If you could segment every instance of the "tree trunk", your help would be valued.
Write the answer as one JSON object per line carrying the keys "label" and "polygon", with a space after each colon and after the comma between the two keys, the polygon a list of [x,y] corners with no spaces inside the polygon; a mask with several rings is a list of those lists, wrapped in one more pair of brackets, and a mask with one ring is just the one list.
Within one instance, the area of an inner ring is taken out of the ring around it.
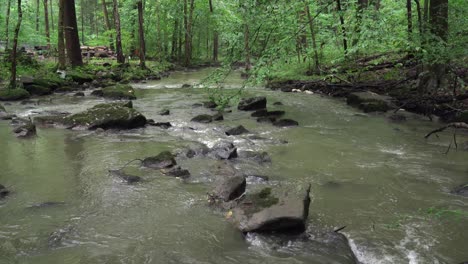
{"label": "tree trunk", "polygon": [[346,56],[348,52],[347,41],[347,37],[345,25],[344,18],[342,12],[341,4],[340,0],[336,0],[337,6],[337,10],[339,14],[340,21],[342,33],[343,39],[343,44],[344,52],[345,56]]}
{"label": "tree trunk", "polygon": [[[219,45],[219,34],[216,25],[213,33],[213,62],[217,62],[218,61]],[[209,0],[209,4],[210,10],[211,15],[213,16],[214,12],[214,8],[213,5],[212,0]]]}
{"label": "tree trunk", "polygon": [[58,27],[58,69],[63,70],[66,68],[65,46],[64,37],[64,2],[67,0],[59,0],[59,6]]}
{"label": "tree trunk", "polygon": [[192,28],[193,18],[194,4],[194,0],[190,0],[190,6],[188,6],[188,0],[184,0],[184,9],[185,31],[185,55],[184,64],[185,66],[189,66],[191,62],[192,52]]}
{"label": "tree trunk", "polygon": [[35,30],[36,28],[36,32],[39,32],[39,25],[40,9],[40,0],[36,0],[36,22],[35,20],[36,25]]}
{"label": "tree trunk", "polygon": [[140,60],[140,66],[143,70],[144,69],[146,68],[145,63],[145,47],[144,28],[144,24],[143,7],[142,2],[141,0],[137,2],[138,14],[139,34],[139,38],[140,50],[139,54]]}
{"label": "tree trunk", "polygon": [[251,69],[251,63],[250,44],[250,31],[249,27],[247,23],[245,23],[244,26],[244,41],[245,59],[245,69],[247,76],[248,76]]}
{"label": "tree trunk", "polygon": [[64,17],[65,35],[67,55],[72,66],[72,67],[81,66],[83,65],[80,46],[77,23],[75,5],[75,0],[66,0],[64,3]]}
{"label": "tree trunk", "polygon": [[9,23],[10,17],[11,1],[13,0],[7,0],[7,6],[6,21],[5,32],[6,30],[5,36],[6,34],[6,49],[8,49],[9,45]]}
{"label": "tree trunk", "polygon": [[[362,21],[362,15],[364,11],[368,6],[368,0],[358,0],[357,5],[356,16],[356,20],[355,33],[356,37],[354,37],[352,42],[352,46],[356,46],[357,45],[360,38],[361,27]],[[412,0],[407,0],[410,1]]]}
{"label": "tree trunk", "polygon": [[11,71],[10,88],[16,88],[16,78],[17,55],[18,37],[21,25],[22,19],[22,13],[21,0],[18,0],[18,18],[17,23],[15,28],[13,46],[11,57],[12,62],[11,63]]}
{"label": "tree trunk", "polygon": [[50,4],[50,11],[49,15],[50,13],[51,23],[51,28],[53,32],[54,30],[54,19],[53,6],[53,2],[54,4],[53,0]]}
{"label": "tree trunk", "polygon": [[50,32],[49,25],[48,4],[48,0],[44,0],[44,10],[45,26],[45,30],[47,42],[48,49],[50,49]]}
{"label": "tree trunk", "polygon": [[81,0],[80,3],[80,7],[81,23],[81,40],[84,46],[85,42],[84,25],[84,5],[83,0]]}
{"label": "tree trunk", "polygon": [[406,6],[407,10],[407,24],[408,40],[411,41],[412,39],[413,28],[412,19],[412,2],[411,0],[407,0]]}
{"label": "tree trunk", "polygon": [[113,0],[113,7],[115,23],[116,33],[116,43],[117,61],[118,63],[123,64],[125,61],[125,59],[123,55],[121,39],[121,35],[120,18],[118,8],[118,0]]}
{"label": "tree trunk", "polygon": [[[110,31],[112,30],[111,22],[110,21],[108,12],[105,0],[102,0],[102,5],[106,27],[107,30]],[[112,33],[111,35],[110,33],[109,45],[111,50],[114,50],[114,46]]]}
{"label": "tree trunk", "polygon": [[173,59],[176,58],[177,54],[176,56],[177,51],[179,28],[179,19],[178,17],[174,17],[174,29],[172,33],[172,37],[171,52],[171,56]]}
{"label": "tree trunk", "polygon": [[156,6],[156,22],[157,32],[156,45],[158,54],[157,56],[160,61],[162,60],[163,56],[163,41],[161,27],[161,16],[160,1],[157,1]]}
{"label": "tree trunk", "polygon": [[306,1],[305,3],[305,11],[306,11],[309,22],[310,32],[311,30],[311,36],[314,54],[315,73],[319,74],[320,72],[319,58],[317,49],[315,33],[314,28],[313,19],[310,12],[310,8],[308,3]]}
{"label": "tree trunk", "polygon": [[[430,21],[430,26],[431,32],[437,39],[432,38],[432,45],[446,45],[448,38],[448,0],[431,0],[429,8]],[[428,89],[433,91],[442,88],[446,88],[447,84],[446,71],[446,63],[438,61],[438,62],[432,64],[429,68],[431,78],[428,84]]]}

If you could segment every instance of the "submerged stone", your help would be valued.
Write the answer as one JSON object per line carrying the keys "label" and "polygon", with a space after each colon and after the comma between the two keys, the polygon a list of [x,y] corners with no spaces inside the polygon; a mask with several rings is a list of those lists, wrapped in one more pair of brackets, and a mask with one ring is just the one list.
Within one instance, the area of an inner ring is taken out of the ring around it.
{"label": "submerged stone", "polygon": [[255,161],[256,162],[261,164],[262,163],[267,163],[271,162],[271,159],[268,153],[266,152],[247,151],[242,151],[240,152],[239,153],[239,157]]}
{"label": "submerged stone", "polygon": [[273,124],[274,126],[281,127],[288,127],[297,126],[300,124],[296,121],[291,119],[279,119],[281,120],[274,121]]}
{"label": "submerged stone", "polygon": [[236,158],[238,157],[237,150],[233,143],[229,142],[219,142],[211,149],[211,153],[213,154],[215,158],[220,159],[231,159]]}
{"label": "submerged stone", "polygon": [[135,91],[130,85],[124,84],[116,84],[118,85],[106,87],[102,89],[102,96],[105,98],[121,100],[133,100],[138,98],[135,95]]}
{"label": "submerged stone", "polygon": [[163,151],[156,156],[146,158],[142,161],[142,165],[149,168],[156,169],[163,169],[172,167],[176,165],[175,157],[171,152],[167,151]]}
{"label": "submerged stone", "polygon": [[138,176],[128,174],[120,170],[109,170],[109,172],[111,175],[119,178],[126,182],[126,183],[131,184],[135,183],[143,181],[142,180],[142,178]]}
{"label": "submerged stone", "polygon": [[16,128],[13,131],[16,137],[21,138],[26,138],[36,136],[37,132],[36,131],[36,126],[32,123],[31,122],[27,122],[27,123]]}
{"label": "submerged stone", "polygon": [[468,183],[466,184],[464,184],[457,187],[452,190],[452,193],[455,194],[460,195],[466,197],[468,197]]}
{"label": "submerged stone", "polygon": [[240,101],[238,106],[238,110],[248,111],[252,111],[257,110],[264,109],[266,108],[266,104],[267,102],[266,97],[253,97],[251,98],[245,98]]}
{"label": "submerged stone", "polygon": [[162,116],[169,115],[170,115],[170,110],[168,109],[162,109],[158,114]]}
{"label": "submerged stone", "polygon": [[246,128],[241,125],[238,126],[233,128],[232,128],[226,131],[225,134],[229,136],[239,135],[249,133],[249,132]]}
{"label": "submerged stone", "polygon": [[385,112],[392,108],[391,97],[381,95],[368,91],[365,92],[358,92],[352,93],[347,96],[347,103],[352,106],[356,107],[367,113],[374,112]]}
{"label": "submerged stone", "polygon": [[213,117],[211,115],[203,114],[201,115],[199,115],[191,119],[191,122],[206,123],[211,123],[213,121]]}
{"label": "submerged stone", "polygon": [[0,199],[4,198],[8,195],[9,195],[10,192],[9,191],[6,187],[1,184],[0,185]]}
{"label": "submerged stone", "polygon": [[191,175],[189,171],[185,169],[182,169],[182,168],[178,166],[167,170],[163,170],[163,173],[166,175],[183,179],[186,179],[190,177]]}

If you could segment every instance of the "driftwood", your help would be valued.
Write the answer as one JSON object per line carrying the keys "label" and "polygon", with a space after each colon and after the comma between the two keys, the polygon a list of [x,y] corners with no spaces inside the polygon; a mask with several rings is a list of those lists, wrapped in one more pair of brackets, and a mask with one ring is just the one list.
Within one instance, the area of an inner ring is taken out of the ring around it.
{"label": "driftwood", "polygon": [[428,138],[432,135],[436,133],[442,132],[448,128],[463,129],[468,129],[468,124],[463,122],[456,122],[454,123],[450,123],[445,126],[442,127],[432,131],[428,133],[425,137],[426,139]]}

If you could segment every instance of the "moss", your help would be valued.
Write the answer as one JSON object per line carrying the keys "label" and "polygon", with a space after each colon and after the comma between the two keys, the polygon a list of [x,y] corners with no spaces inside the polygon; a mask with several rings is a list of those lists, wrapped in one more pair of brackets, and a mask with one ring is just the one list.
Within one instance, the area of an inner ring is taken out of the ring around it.
{"label": "moss", "polygon": [[133,88],[129,85],[125,85],[119,84],[118,85],[107,87],[102,89],[103,95],[103,97],[113,99],[123,99],[132,100],[136,99],[135,92]]}
{"label": "moss", "polygon": [[38,79],[34,79],[33,84],[36,85],[48,88],[52,90],[54,90],[64,85],[64,81],[59,79],[45,78],[40,78]]}
{"label": "moss", "polygon": [[74,88],[70,86],[62,86],[58,88],[54,91],[58,93],[63,92],[69,92],[77,90],[77,89]]}
{"label": "moss", "polygon": [[6,89],[0,90],[0,101],[9,101],[20,100],[25,99],[30,97],[30,94],[26,90],[19,88],[15,88],[17,89]]}
{"label": "moss", "polygon": [[71,80],[80,84],[92,82],[94,78],[93,77],[92,75],[87,73],[76,70],[74,71],[68,72],[67,75]]}
{"label": "moss", "polygon": [[52,93],[52,92],[51,88],[44,86],[33,84],[34,85],[29,85],[25,87],[25,91],[26,90],[32,95],[47,95]]}

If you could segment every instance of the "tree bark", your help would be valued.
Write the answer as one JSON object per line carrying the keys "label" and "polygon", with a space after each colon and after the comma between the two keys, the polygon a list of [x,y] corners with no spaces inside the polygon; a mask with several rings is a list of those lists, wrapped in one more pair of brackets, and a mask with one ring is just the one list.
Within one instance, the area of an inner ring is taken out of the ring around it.
{"label": "tree bark", "polygon": [[67,0],[59,0],[59,6],[58,27],[58,69],[63,70],[66,68],[65,46],[64,35],[64,2]]}
{"label": "tree bark", "polygon": [[39,25],[40,9],[40,0],[36,0],[36,19],[35,21],[36,25],[35,30],[36,28],[36,32],[39,32]]}
{"label": "tree bark", "polygon": [[174,17],[174,29],[172,32],[172,37],[171,52],[171,56],[174,60],[177,56],[177,50],[179,30],[179,19],[178,17]]}
{"label": "tree bark", "polygon": [[310,12],[310,8],[308,3],[306,1],[305,3],[305,11],[306,11],[309,22],[310,32],[311,30],[311,36],[314,54],[315,73],[319,74],[320,72],[319,58],[317,49],[315,32],[314,28],[313,19]]}
{"label": "tree bark", "polygon": [[48,4],[48,0],[44,0],[44,11],[45,27],[45,31],[47,42],[47,46],[49,50],[50,48],[50,36],[49,19]]}
{"label": "tree bark", "polygon": [[78,31],[76,15],[75,4],[75,0],[66,0],[64,3],[64,17],[65,35],[67,55],[70,63],[72,67],[81,66],[83,65],[79,38]]}
{"label": "tree bark", "polygon": [[[217,62],[218,61],[219,47],[219,33],[215,24],[215,28],[213,34],[213,62]],[[214,9],[213,5],[212,0],[209,0],[209,4],[211,16],[215,15],[214,14]]]}
{"label": "tree bark", "polygon": [[185,0],[184,3],[184,13],[185,27],[186,25],[185,32],[185,54],[184,65],[188,67],[191,63],[192,51],[192,28],[193,18],[194,4],[194,0],[190,0],[190,6],[188,6],[188,4],[187,0]]}
{"label": "tree bark", "polygon": [[7,5],[6,22],[5,30],[6,40],[6,49],[8,49],[9,45],[9,23],[10,17],[11,1],[13,0],[7,0]]}
{"label": "tree bark", "polygon": [[343,39],[343,45],[345,57],[348,53],[347,38],[347,37],[345,25],[344,18],[342,12],[341,4],[340,0],[336,0],[337,6],[337,10],[339,14],[340,24],[341,24],[341,28]]}
{"label": "tree bark", "polygon": [[17,54],[18,38],[22,20],[22,13],[21,0],[18,0],[18,18],[17,23],[15,28],[13,46],[11,57],[12,62],[11,63],[11,71],[10,88],[16,88],[16,75],[17,61]]}
{"label": "tree bark", "polygon": [[[113,30],[112,29],[111,23],[109,17],[108,11],[106,3],[106,0],[102,0],[102,5],[104,16],[105,21],[106,25],[106,29],[109,31]],[[111,35],[110,33],[109,45],[111,50],[114,50],[114,46],[112,33]]]}
{"label": "tree bark", "polygon": [[52,31],[54,31],[54,19],[53,4],[55,2],[51,1],[53,2],[50,2],[50,11],[49,15],[50,13],[51,27]]}
{"label": "tree bark", "polygon": [[125,61],[125,59],[123,55],[121,39],[121,35],[120,18],[118,8],[118,0],[113,0],[113,6],[115,23],[116,33],[116,43],[117,61],[118,63],[123,64]]}
{"label": "tree bark", "polygon": [[249,26],[246,22],[244,25],[244,41],[245,59],[245,70],[247,75],[248,75],[251,69],[251,63],[250,44],[250,31]]}
{"label": "tree bark", "polygon": [[84,5],[83,0],[81,0],[80,3],[80,7],[81,23],[81,40],[83,44],[85,44],[85,40],[84,27]]}
{"label": "tree bark", "polygon": [[140,67],[144,69],[146,68],[145,63],[145,52],[146,50],[145,45],[144,30],[144,26],[143,5],[141,0],[137,2],[138,14],[139,34],[139,38],[140,50],[139,54],[140,60]]}
{"label": "tree bark", "polygon": [[406,6],[407,10],[407,24],[408,40],[411,41],[412,39],[413,28],[412,17],[412,2],[411,0],[407,0]]}
{"label": "tree bark", "polygon": [[[434,41],[430,45],[443,45],[445,46],[448,39],[448,0],[431,0],[429,8],[430,21],[430,25],[431,33],[437,38],[430,38]],[[428,84],[428,90],[436,90],[442,88],[446,88],[447,84],[446,71],[446,63],[437,61],[437,62],[432,64],[429,68],[431,78]]]}

